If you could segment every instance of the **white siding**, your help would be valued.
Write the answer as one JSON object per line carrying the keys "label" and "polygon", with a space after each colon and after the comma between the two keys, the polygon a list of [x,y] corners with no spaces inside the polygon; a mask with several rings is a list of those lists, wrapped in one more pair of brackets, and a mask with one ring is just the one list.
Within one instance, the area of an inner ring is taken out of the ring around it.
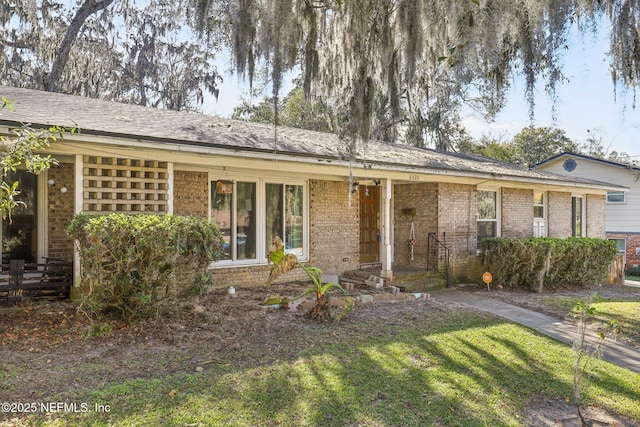
{"label": "white siding", "polygon": [[[539,169],[563,175],[590,179],[629,187],[626,197],[626,202],[621,204],[606,204],[606,232],[640,232],[640,172],[633,170],[592,160],[569,156],[563,156],[553,162],[543,165]],[[576,168],[570,173],[563,168],[564,161],[569,158],[573,159],[576,163]]]}

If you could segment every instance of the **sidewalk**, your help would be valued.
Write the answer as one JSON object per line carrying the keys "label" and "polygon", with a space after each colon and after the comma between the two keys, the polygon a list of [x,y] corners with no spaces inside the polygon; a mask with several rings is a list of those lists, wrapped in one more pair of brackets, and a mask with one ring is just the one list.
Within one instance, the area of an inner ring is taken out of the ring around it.
{"label": "sidewalk", "polygon": [[[437,300],[450,302],[488,312],[528,327],[567,344],[572,345],[576,330],[575,326],[556,318],[496,300],[492,298],[488,291],[486,296],[479,293],[462,291],[454,289],[444,289],[430,293],[432,297]],[[612,341],[606,341],[603,353],[603,359],[640,374],[640,351],[625,345]],[[595,334],[588,334],[587,343],[595,342],[597,338]]]}
{"label": "sidewalk", "polygon": [[625,280],[624,286],[635,287],[636,287],[640,288],[640,283],[639,281]]}

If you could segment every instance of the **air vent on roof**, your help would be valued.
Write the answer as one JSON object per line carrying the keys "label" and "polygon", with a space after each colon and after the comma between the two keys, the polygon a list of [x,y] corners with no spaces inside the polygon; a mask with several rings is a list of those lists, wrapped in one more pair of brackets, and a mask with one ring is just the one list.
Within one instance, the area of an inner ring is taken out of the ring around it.
{"label": "air vent on roof", "polygon": [[131,122],[132,121],[131,118],[124,116],[116,116],[115,119],[119,121],[127,122]]}
{"label": "air vent on roof", "polygon": [[231,128],[232,126],[232,124],[231,123],[221,122],[213,122],[209,123],[209,125],[210,128],[218,127]]}

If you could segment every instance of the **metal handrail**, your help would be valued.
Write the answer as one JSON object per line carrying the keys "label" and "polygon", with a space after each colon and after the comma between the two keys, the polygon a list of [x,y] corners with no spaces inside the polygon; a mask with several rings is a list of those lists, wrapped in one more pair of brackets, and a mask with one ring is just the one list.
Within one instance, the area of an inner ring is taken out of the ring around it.
{"label": "metal handrail", "polygon": [[432,269],[445,279],[447,288],[450,286],[449,264],[450,262],[450,251],[446,244],[438,239],[435,233],[428,233],[427,246],[427,264],[428,268]]}

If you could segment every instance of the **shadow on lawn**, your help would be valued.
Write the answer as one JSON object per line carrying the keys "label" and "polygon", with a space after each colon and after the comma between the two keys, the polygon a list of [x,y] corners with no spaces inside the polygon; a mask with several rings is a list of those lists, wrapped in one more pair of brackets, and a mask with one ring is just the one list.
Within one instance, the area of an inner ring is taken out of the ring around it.
{"label": "shadow on lawn", "polygon": [[[371,426],[388,425],[524,425],[523,411],[529,401],[542,395],[553,399],[571,396],[571,356],[569,348],[553,340],[494,317],[463,309],[446,310],[426,304],[419,311],[409,310],[385,316],[385,307],[370,307],[355,311],[339,325],[291,324],[289,330],[273,329],[266,323],[262,334],[278,334],[279,347],[229,351],[214,355],[220,361],[202,372],[190,374],[182,373],[109,385],[102,389],[83,392],[72,398],[76,401],[110,404],[110,413],[54,414],[62,424],[173,425],[305,425],[324,426],[347,425]],[[630,384],[640,383],[640,376],[613,366],[606,376],[592,379],[611,394],[630,400],[637,395]],[[367,318],[363,310],[379,310],[378,318]],[[636,402],[630,414],[640,417],[640,402]],[[45,418],[40,414],[33,421],[37,423]],[[403,310],[396,305],[392,310]]]}

